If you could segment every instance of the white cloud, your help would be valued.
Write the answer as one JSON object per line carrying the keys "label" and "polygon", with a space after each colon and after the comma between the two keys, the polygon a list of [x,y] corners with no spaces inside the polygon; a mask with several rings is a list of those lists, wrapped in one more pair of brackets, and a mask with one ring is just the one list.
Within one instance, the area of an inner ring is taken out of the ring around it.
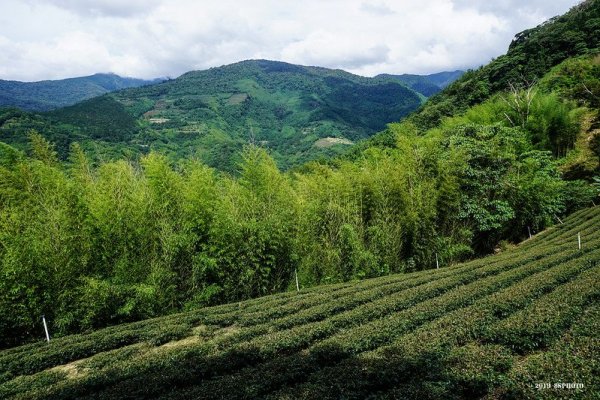
{"label": "white cloud", "polygon": [[27,0],[33,4],[49,4],[82,16],[90,16],[123,17],[123,18],[146,14],[152,11],[159,2],[158,0],[129,0],[125,1],[119,0]]}
{"label": "white cloud", "polygon": [[130,0],[126,1],[114,0],[3,0],[0,4],[0,79],[36,80],[61,78],[110,71],[123,75],[140,77],[175,76],[193,69],[202,69],[251,58],[262,58],[344,69],[367,76],[382,73],[425,73],[460,68],[476,67],[505,52],[514,34],[568,10],[578,0],[530,1],[503,0],[498,2],[457,0],[424,0],[417,2],[405,0],[305,0],[301,2],[266,0],[243,2],[231,0]]}
{"label": "white cloud", "polygon": [[365,11],[365,12],[380,16],[387,16],[395,12],[387,5],[383,2],[374,2],[370,1],[368,2],[363,2],[360,6],[361,11]]}
{"label": "white cloud", "polygon": [[388,46],[384,44],[375,44],[365,38],[361,38],[357,39],[345,36],[341,37],[331,32],[320,30],[308,35],[305,39],[288,44],[281,52],[281,58],[287,61],[295,63],[350,69],[360,68],[364,66],[388,61],[390,50]]}

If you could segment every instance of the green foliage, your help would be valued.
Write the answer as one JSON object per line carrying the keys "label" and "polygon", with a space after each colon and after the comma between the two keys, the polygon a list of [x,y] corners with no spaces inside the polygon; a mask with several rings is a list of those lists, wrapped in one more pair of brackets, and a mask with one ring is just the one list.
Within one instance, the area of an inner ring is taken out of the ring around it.
{"label": "green foliage", "polygon": [[540,81],[540,85],[547,91],[552,91],[557,92],[563,97],[577,101],[580,105],[584,105],[594,109],[600,107],[600,58],[597,56],[586,56],[571,58],[560,64],[554,68]]}
{"label": "green foliage", "polygon": [[[271,156],[263,149],[252,145],[243,151],[234,177],[218,173],[198,161],[183,161],[174,166],[167,156],[152,152],[136,162],[122,160],[94,165],[79,145],[72,145],[67,167],[59,163],[53,146],[37,133],[30,134],[31,160],[4,146],[2,194],[6,199],[1,218],[4,243],[0,256],[7,275],[4,309],[20,317],[5,323],[3,335],[19,342],[32,335],[42,312],[50,317],[58,334],[83,331],[121,322],[141,319],[192,307],[246,299],[294,288],[296,272],[302,286],[339,282],[446,265],[493,250],[501,240],[518,241],[545,228],[558,218],[591,202],[589,186],[561,181],[556,162],[533,141],[536,126],[546,126],[557,115],[568,116],[576,109],[552,95],[539,95],[542,106],[532,107],[524,126],[512,127],[505,115],[510,110],[500,95],[424,134],[411,121],[388,126],[388,141],[395,143],[393,149],[366,148],[359,160],[322,164],[314,163],[287,175],[280,172]],[[68,276],[60,286],[53,283]]]}
{"label": "green foliage", "polygon": [[86,136],[81,134],[81,130],[68,125],[51,123],[49,120],[38,115],[28,113],[15,109],[7,108],[5,109],[0,109],[0,141],[7,143],[23,151],[30,149],[29,145],[28,136],[32,130],[37,132],[44,136],[44,138],[54,144],[60,160],[65,160],[69,153],[69,148],[72,142],[84,139]]}
{"label": "green foliage", "polygon": [[39,316],[46,313],[51,319],[56,311],[59,296],[70,291],[80,270],[84,270],[87,263],[85,248],[87,244],[86,233],[80,229],[83,211],[72,182],[46,157],[52,154],[51,149],[39,137],[33,136],[39,148],[37,153],[43,161],[25,159],[3,170],[0,179],[0,197],[2,203],[0,229],[2,248],[0,255],[2,262],[2,304],[5,311],[3,329],[10,329],[2,335],[7,344],[15,343],[32,334],[32,330],[39,325]]}
{"label": "green foliage", "polygon": [[29,134],[29,138],[31,143],[32,153],[32,157],[42,162],[47,165],[51,166],[57,164],[58,160],[57,155],[54,149],[54,146],[38,133],[32,130]]}
{"label": "green foliage", "polygon": [[13,147],[6,144],[0,141],[0,167],[8,168],[12,166],[18,162],[23,156],[23,154]]}
{"label": "green foliage", "polygon": [[[563,196],[566,184],[560,178],[549,154],[545,152],[531,151],[521,155],[515,167],[508,178],[509,184],[509,197],[513,207],[516,211],[509,229],[515,232],[523,232],[527,229],[537,232],[547,226],[551,225],[553,220],[564,211],[565,203]],[[578,198],[585,198],[584,195]]]}
{"label": "green foliage", "polygon": [[273,161],[264,150],[252,146],[247,148],[243,155],[239,180],[225,179],[221,200],[214,211],[214,220],[209,233],[210,238],[207,247],[207,256],[216,260],[216,269],[220,272],[216,282],[209,281],[208,284],[216,284],[226,289],[221,300],[233,300],[258,296],[283,290],[288,286],[297,261],[294,246],[296,234],[297,207],[290,184],[286,177],[281,174]]}
{"label": "green foliage", "polygon": [[542,96],[536,96],[532,104],[531,111],[531,117],[526,120],[525,128],[532,136],[533,143],[544,149],[552,150],[555,155],[559,156],[565,156],[568,150],[572,149],[575,143],[576,137],[580,129],[580,118],[581,110],[575,108],[572,104],[562,101],[554,94]]}
{"label": "green foliage", "polygon": [[137,125],[135,119],[128,113],[123,105],[116,101],[110,95],[105,95],[81,102],[75,105],[57,110],[48,113],[48,116],[53,120],[81,128],[84,133],[93,139],[98,139],[115,142],[128,142],[137,131]]}

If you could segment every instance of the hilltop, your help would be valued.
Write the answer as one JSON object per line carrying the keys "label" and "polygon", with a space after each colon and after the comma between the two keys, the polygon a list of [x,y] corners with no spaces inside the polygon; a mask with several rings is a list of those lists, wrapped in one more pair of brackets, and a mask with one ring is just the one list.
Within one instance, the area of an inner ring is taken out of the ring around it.
{"label": "hilltop", "polygon": [[561,224],[499,254],[434,270],[389,276],[353,283],[322,286],[182,313],[171,316],[117,326],[87,334],[68,336],[0,352],[0,397],[20,399],[154,398],[167,399],[222,398],[266,399],[409,398],[429,399],[494,398],[592,398],[600,388],[597,327],[600,322],[600,231],[600,207],[578,211]]}
{"label": "hilltop", "polygon": [[59,80],[48,80],[33,82],[27,82],[0,80],[0,107],[15,107],[28,111],[46,111],[72,105],[81,101],[110,92],[126,88],[143,86],[161,82],[163,79],[146,80],[119,76],[111,73],[98,73],[90,76],[71,78]]}

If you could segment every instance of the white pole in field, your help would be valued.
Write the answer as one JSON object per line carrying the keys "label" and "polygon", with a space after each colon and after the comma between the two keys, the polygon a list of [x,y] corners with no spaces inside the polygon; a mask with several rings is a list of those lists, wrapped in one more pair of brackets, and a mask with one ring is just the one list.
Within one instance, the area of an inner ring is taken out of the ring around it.
{"label": "white pole in field", "polygon": [[439,269],[439,264],[438,257],[437,253],[435,253],[436,265],[436,269]]}
{"label": "white pole in field", "polygon": [[42,318],[45,331],[47,342],[51,341],[50,340],[50,337],[47,325],[44,314],[42,317]]}
{"label": "white pole in field", "polygon": [[297,272],[297,269],[295,269],[295,278],[297,291],[299,292],[299,284]]}
{"label": "white pole in field", "polygon": [[529,226],[527,227],[528,229],[529,238],[531,239],[532,236],[531,233],[530,227]]}
{"label": "white pole in field", "polygon": [[579,231],[578,233],[578,247],[580,251],[581,249],[581,236]]}

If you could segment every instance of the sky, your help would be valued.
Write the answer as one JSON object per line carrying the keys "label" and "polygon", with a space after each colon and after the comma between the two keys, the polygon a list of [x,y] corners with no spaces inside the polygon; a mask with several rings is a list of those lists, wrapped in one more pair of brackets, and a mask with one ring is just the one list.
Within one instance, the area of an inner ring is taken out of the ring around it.
{"label": "sky", "polygon": [[0,0],[0,79],[32,81],[90,75],[97,72],[108,72],[140,78],[176,77],[187,71],[205,69],[248,59],[266,59],[341,69],[366,76],[382,73],[410,73],[425,74],[448,70],[475,68],[504,53],[515,34],[569,10],[580,0],[303,0],[95,0]]}

